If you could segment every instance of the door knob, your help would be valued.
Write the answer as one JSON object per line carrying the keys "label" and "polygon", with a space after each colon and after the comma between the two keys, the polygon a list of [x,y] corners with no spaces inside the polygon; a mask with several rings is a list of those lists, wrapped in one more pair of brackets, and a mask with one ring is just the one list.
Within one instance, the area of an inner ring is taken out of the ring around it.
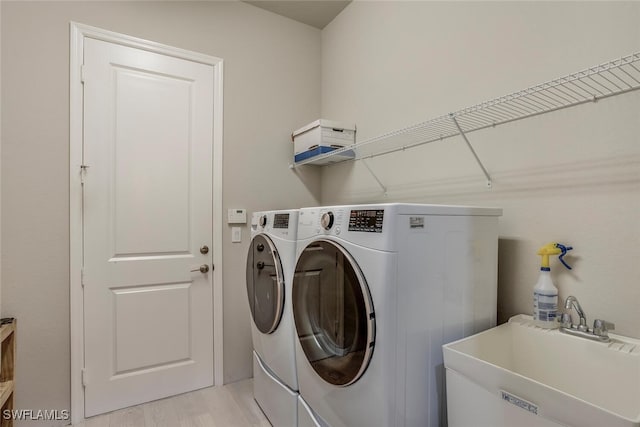
{"label": "door knob", "polygon": [[209,268],[208,264],[203,264],[198,268],[190,271],[193,272],[198,272],[198,271],[204,274],[209,272]]}
{"label": "door knob", "polygon": [[208,246],[205,245],[200,248],[201,255],[202,254],[206,254],[210,251],[209,250]]}

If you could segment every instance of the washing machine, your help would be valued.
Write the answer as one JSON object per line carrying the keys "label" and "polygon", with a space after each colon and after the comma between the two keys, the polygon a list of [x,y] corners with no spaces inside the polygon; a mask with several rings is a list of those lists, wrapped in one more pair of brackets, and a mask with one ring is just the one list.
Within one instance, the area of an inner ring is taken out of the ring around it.
{"label": "washing machine", "polygon": [[408,426],[433,427],[446,425],[445,374],[441,347],[445,343],[491,328],[496,324],[498,225],[501,209],[493,208],[406,204],[380,204],[374,205],[341,206],[301,209],[299,213],[297,256],[292,292],[293,314],[296,331],[296,357],[300,396],[298,404],[300,425],[341,427],[376,426]]}
{"label": "washing machine", "polygon": [[251,241],[247,257],[246,284],[251,317],[253,346],[254,398],[274,427],[289,427],[297,425],[298,387],[296,372],[294,343],[295,337],[291,307],[291,290],[295,261],[296,233],[298,222],[298,210],[284,210],[280,211],[257,212],[252,215],[251,228]]}

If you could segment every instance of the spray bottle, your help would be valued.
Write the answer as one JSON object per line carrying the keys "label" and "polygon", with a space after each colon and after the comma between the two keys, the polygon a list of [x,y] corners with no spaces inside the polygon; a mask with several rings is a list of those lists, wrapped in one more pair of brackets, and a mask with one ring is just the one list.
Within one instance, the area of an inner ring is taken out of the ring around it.
{"label": "spray bottle", "polygon": [[574,248],[557,243],[549,243],[538,250],[537,255],[542,256],[542,259],[539,278],[534,288],[534,308],[533,317],[537,326],[549,329],[558,327],[559,325],[556,321],[558,306],[558,290],[553,283],[550,272],[549,255],[559,255],[559,260],[568,269],[572,269],[563,259],[567,252]]}

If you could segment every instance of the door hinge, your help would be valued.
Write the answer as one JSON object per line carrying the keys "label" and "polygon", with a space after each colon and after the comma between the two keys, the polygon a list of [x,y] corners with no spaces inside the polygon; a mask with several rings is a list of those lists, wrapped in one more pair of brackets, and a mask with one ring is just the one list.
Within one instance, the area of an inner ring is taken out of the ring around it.
{"label": "door hinge", "polygon": [[84,281],[84,269],[81,269],[81,285],[84,289],[85,284]]}
{"label": "door hinge", "polygon": [[80,72],[80,79],[81,83],[85,83],[85,79],[86,75],[85,76],[86,70],[85,65],[81,65]]}
{"label": "door hinge", "polygon": [[82,164],[81,166],[80,164],[80,177],[81,185],[85,184],[84,183],[85,173],[86,175],[87,170],[90,166]]}
{"label": "door hinge", "polygon": [[86,387],[88,383],[87,376],[86,368],[82,368],[81,371],[81,375],[82,383],[83,387]]}

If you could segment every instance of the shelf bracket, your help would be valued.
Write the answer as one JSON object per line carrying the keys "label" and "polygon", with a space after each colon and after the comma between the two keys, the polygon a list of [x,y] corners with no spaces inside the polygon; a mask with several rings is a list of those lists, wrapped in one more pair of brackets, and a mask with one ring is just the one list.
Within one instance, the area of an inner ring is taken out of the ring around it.
{"label": "shelf bracket", "polygon": [[479,158],[477,154],[470,143],[466,135],[460,126],[454,114],[452,112],[449,116],[453,122],[467,145],[467,146],[473,155],[476,161],[482,170],[487,180],[487,187],[490,188],[492,187],[492,180],[488,172]]}
{"label": "shelf bracket", "polygon": [[382,183],[367,163],[365,159],[363,157],[362,162],[366,168],[372,176],[383,191],[385,196],[387,195],[387,189]]}

